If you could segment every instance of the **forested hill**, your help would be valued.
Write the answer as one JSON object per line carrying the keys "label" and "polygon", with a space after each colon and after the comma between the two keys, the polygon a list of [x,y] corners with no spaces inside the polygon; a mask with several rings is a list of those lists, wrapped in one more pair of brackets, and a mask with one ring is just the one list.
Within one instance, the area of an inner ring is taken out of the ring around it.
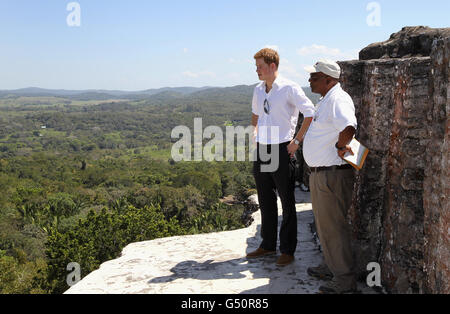
{"label": "forested hill", "polygon": [[81,97],[90,97],[90,100],[97,100],[102,99],[105,97],[109,97],[106,99],[117,98],[134,98],[132,99],[141,98],[146,98],[149,96],[164,92],[174,92],[184,94],[188,94],[210,88],[211,87],[203,87],[199,88],[193,87],[184,87],[172,88],[168,87],[156,89],[151,89],[140,91],[131,91],[109,90],[63,90],[47,89],[32,87],[26,88],[12,90],[0,90],[0,98],[7,97],[16,96],[39,97],[47,97],[51,96],[73,98],[77,99]]}
{"label": "forested hill", "polygon": [[[139,91],[102,90],[61,90],[45,89],[33,87],[13,90],[0,90],[0,99],[5,98],[32,97],[59,97],[74,100],[82,100],[86,101],[93,100],[118,99],[136,100],[141,99],[147,99],[151,96],[160,94],[159,97],[166,95],[172,95],[185,96],[193,94],[198,96],[213,97],[218,95],[216,94],[227,96],[231,95],[238,96],[246,96],[250,95],[255,85],[239,85],[239,86],[220,88],[221,87],[177,87],[173,88],[169,87]],[[309,87],[303,87],[304,91],[311,100],[317,101],[319,95],[311,93]]]}
{"label": "forested hill", "polygon": [[[0,100],[0,109],[4,114],[0,115],[0,153],[19,151],[30,148],[37,151],[58,147],[73,151],[91,150],[96,147],[101,149],[128,148],[135,148],[151,144],[166,149],[171,145],[170,136],[172,129],[179,125],[193,126],[194,118],[203,118],[203,127],[214,125],[218,126],[231,125],[249,126],[251,117],[251,100],[254,86],[240,85],[235,87],[196,89],[192,88],[174,89],[165,89],[161,92],[138,99],[122,99],[110,94],[82,91],[78,95],[64,96],[55,96],[62,91],[45,90],[46,96],[30,96],[34,91],[41,95],[43,90],[27,89],[25,95],[22,90],[4,92]],[[305,88],[305,92],[315,103],[319,95],[310,93],[309,88]],[[21,139],[26,141],[26,145],[20,145]],[[58,135],[54,132],[64,132],[64,136]],[[101,99],[94,99],[97,95]],[[44,132],[40,127],[45,127]]]}
{"label": "forested hill", "polygon": [[152,94],[119,95],[120,91],[84,91],[70,95],[66,91],[30,90],[0,92],[0,201],[0,293],[60,293],[67,290],[67,264],[74,262],[80,263],[83,277],[97,268],[101,263],[117,257],[124,246],[130,243],[172,236],[243,228],[247,220],[245,199],[255,193],[251,162],[174,162],[171,155],[172,144],[179,139],[171,139],[172,128],[183,125],[192,129],[194,118],[203,118],[202,127],[236,125],[249,126],[251,117],[251,99],[254,86],[243,85],[225,88],[204,88],[164,89]]}

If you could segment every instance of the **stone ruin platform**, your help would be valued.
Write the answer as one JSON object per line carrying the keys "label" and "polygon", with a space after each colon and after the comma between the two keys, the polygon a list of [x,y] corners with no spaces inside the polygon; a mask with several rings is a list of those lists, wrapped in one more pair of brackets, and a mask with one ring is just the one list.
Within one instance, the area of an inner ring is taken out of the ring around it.
{"label": "stone ruin platform", "polygon": [[[326,283],[309,276],[306,271],[308,267],[322,263],[322,254],[311,230],[311,225],[314,219],[308,193],[296,190],[298,226],[298,245],[294,263],[284,267],[278,267],[275,263],[279,254],[249,261],[245,257],[247,253],[256,249],[260,243],[260,230],[261,218],[259,210],[253,214],[254,222],[247,228],[231,231],[164,238],[130,244],[123,249],[121,257],[102,264],[100,268],[88,275],[68,290],[65,294],[313,294],[318,293],[319,286]],[[359,283],[359,289],[364,293],[376,293],[363,283]],[[281,222],[281,204],[278,198],[279,210],[279,225]],[[257,196],[253,196],[255,203]]]}

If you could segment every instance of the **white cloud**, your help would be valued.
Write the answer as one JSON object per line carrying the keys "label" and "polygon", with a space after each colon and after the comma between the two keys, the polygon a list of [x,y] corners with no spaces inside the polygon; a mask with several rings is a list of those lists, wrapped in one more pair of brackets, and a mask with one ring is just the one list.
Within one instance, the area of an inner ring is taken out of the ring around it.
{"label": "white cloud", "polygon": [[[283,57],[280,61],[279,69],[279,73],[283,76],[298,83],[302,86],[306,86],[308,81],[309,75],[310,74],[305,71],[304,71],[302,67],[298,67],[298,66],[292,63],[287,59]],[[299,69],[301,70],[296,70]]]}
{"label": "white cloud", "polygon": [[230,73],[227,76],[227,78],[235,80],[240,80],[242,78],[240,73],[234,72]]}
{"label": "white cloud", "polygon": [[338,55],[341,53],[339,49],[335,48],[330,48],[322,45],[312,44],[314,45],[303,47],[298,49],[297,52],[300,56],[317,55],[317,54],[326,55]]}
{"label": "white cloud", "polygon": [[196,73],[194,73],[190,71],[186,71],[181,74],[184,76],[195,78],[199,77],[198,76],[198,74]]}
{"label": "white cloud", "polygon": [[314,44],[310,46],[305,46],[297,49],[297,54],[304,57],[306,56],[310,56],[326,58],[337,60],[337,61],[341,60],[358,59],[358,50],[341,51],[340,49],[336,48],[332,48],[322,45]]}
{"label": "white cloud", "polygon": [[183,74],[181,75],[192,78],[207,77],[216,77],[216,75],[214,72],[208,71],[195,72],[189,71],[185,71],[181,73]]}
{"label": "white cloud", "polygon": [[188,52],[188,48],[183,48],[183,52],[186,53]]}
{"label": "white cloud", "polygon": [[227,61],[229,64],[246,65],[250,64],[253,65],[255,64],[255,60],[252,58],[235,58],[229,57]]}
{"label": "white cloud", "polygon": [[267,48],[272,49],[278,52],[279,53],[280,51],[278,46],[276,45],[267,45],[262,48]]}
{"label": "white cloud", "polygon": [[283,75],[290,78],[303,78],[304,76],[305,75],[297,71],[296,66],[291,63],[290,63],[288,59],[281,59],[280,62],[279,68],[279,72]]}

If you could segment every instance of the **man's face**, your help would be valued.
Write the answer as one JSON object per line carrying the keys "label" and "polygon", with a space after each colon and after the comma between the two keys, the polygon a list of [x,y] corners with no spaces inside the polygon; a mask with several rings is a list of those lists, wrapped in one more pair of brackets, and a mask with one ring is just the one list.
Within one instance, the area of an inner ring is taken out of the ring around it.
{"label": "man's face", "polygon": [[271,66],[266,63],[265,64],[264,58],[260,58],[256,59],[256,71],[258,75],[258,77],[261,81],[265,81],[273,75],[273,71],[271,67]]}
{"label": "man's face", "polygon": [[327,82],[326,75],[320,72],[315,72],[317,73],[312,73],[311,72],[309,81],[310,83],[311,91],[314,93],[322,94],[327,88]]}

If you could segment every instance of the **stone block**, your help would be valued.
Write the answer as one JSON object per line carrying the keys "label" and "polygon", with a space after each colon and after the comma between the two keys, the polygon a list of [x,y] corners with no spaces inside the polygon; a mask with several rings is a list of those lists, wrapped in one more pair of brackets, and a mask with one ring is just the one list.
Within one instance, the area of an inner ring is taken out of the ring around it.
{"label": "stone block", "polygon": [[359,126],[356,137],[371,149],[364,168],[358,173],[350,216],[354,238],[353,244],[359,268],[363,268],[368,260],[381,262],[383,282],[388,291],[396,293],[449,293],[450,267],[450,206],[447,197],[450,193],[449,124],[449,44],[450,28],[436,29],[421,27],[408,27],[390,37],[388,41],[371,45],[360,52],[360,60],[339,63],[342,69],[342,87],[353,97]]}

